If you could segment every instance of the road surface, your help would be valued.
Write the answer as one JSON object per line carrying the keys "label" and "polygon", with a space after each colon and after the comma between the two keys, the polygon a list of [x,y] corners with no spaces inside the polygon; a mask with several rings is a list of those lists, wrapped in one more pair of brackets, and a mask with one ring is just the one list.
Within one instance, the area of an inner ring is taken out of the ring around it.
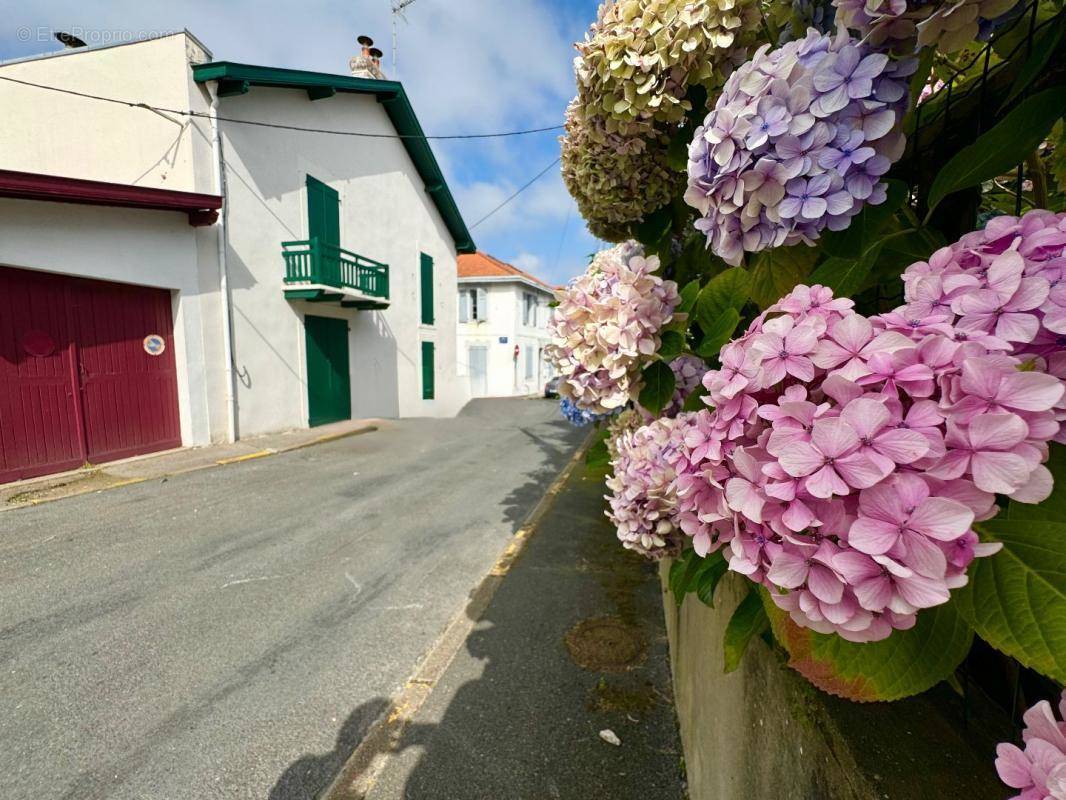
{"label": "road surface", "polygon": [[560,420],[555,402],[518,399],[474,401],[456,420],[395,420],[373,433],[278,456],[0,513],[0,799],[56,798],[139,800],[224,799],[310,800],[323,789],[485,573],[585,435]]}

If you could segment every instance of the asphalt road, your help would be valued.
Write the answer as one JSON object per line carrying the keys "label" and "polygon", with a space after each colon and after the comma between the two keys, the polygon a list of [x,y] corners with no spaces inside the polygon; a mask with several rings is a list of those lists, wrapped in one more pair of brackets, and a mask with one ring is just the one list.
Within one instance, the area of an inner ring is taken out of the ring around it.
{"label": "asphalt road", "polygon": [[584,436],[561,421],[555,403],[535,400],[476,401],[454,420],[407,420],[389,423],[378,432],[273,457],[0,514],[0,799],[57,798],[305,800],[324,788],[501,551]]}

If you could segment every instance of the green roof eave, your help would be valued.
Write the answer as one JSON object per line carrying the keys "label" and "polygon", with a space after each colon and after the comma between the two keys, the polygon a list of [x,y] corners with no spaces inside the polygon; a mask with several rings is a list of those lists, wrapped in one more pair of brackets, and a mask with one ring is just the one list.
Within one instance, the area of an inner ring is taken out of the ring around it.
{"label": "green roof eave", "polygon": [[228,95],[244,93],[252,86],[298,89],[309,92],[309,96],[325,97],[331,92],[342,93],[371,94],[381,103],[401,140],[453,239],[458,253],[475,253],[476,247],[463,219],[401,83],[396,81],[378,80],[298,70],[249,65],[222,61],[193,65],[193,79],[199,83],[218,81]]}

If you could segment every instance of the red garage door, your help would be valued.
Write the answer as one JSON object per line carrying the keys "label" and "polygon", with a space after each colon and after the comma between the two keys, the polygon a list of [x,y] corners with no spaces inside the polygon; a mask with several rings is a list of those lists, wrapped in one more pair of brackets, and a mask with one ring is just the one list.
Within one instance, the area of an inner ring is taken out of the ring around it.
{"label": "red garage door", "polygon": [[78,467],[87,461],[95,463],[180,446],[175,363],[172,344],[171,296],[168,291],[66,277],[0,267],[0,483]]}

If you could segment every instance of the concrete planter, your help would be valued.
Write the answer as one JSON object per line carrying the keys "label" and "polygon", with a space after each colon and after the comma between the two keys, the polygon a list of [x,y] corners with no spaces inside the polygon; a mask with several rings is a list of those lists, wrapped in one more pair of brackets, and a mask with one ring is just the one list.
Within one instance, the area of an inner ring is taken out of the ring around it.
{"label": "concrete planter", "polygon": [[1002,800],[1008,793],[995,774],[993,765],[998,719],[964,722],[962,700],[945,684],[921,696],[893,703],[854,704],[820,692],[786,664],[784,653],[760,640],[753,641],[739,668],[730,675],[723,674],[722,636],[745,587],[742,577],[728,574],[717,591],[717,608],[711,609],[690,594],[679,610],[666,584],[669,562],[662,563],[661,574],[675,696],[688,777],[691,800],[751,800],[758,797],[779,800]]}

